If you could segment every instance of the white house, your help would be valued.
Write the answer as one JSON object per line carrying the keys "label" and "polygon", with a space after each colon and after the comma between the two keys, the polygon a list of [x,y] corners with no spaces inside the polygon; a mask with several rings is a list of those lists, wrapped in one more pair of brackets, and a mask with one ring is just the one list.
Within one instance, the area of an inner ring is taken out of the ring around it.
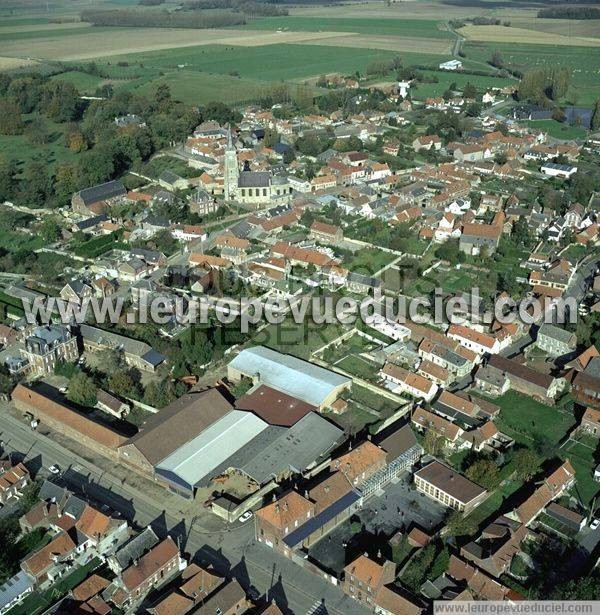
{"label": "white house", "polygon": [[462,67],[462,62],[459,60],[454,59],[439,64],[439,68],[443,70],[452,70],[452,71],[461,69]]}

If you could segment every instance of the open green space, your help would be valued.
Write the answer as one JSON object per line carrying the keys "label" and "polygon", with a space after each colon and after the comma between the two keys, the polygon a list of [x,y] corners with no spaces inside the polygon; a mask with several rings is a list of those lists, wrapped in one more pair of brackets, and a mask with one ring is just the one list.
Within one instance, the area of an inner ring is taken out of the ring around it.
{"label": "open green space", "polygon": [[595,460],[595,448],[590,446],[582,441],[577,441],[571,440],[561,448],[560,453],[563,459],[568,459],[574,467],[577,481],[574,490],[584,504],[589,504],[600,492],[600,484],[594,480],[594,471],[597,464]]}
{"label": "open green space", "polygon": [[[299,79],[314,76],[333,71],[351,74],[359,70],[363,72],[372,61],[390,60],[398,54],[392,51],[374,49],[291,44],[278,44],[252,47],[214,45],[180,48],[115,56],[98,63],[103,65],[105,61],[115,62],[142,63],[144,67],[173,68],[184,64],[186,71],[182,71],[182,78],[186,78],[187,70],[198,70],[206,72],[230,75],[234,74],[264,81],[273,81]],[[429,54],[415,53],[406,54],[401,54],[406,64],[431,64],[433,55]]]}
{"label": "open green space", "polygon": [[364,380],[370,381],[371,380],[376,380],[377,376],[377,368],[374,364],[359,356],[355,355],[350,355],[335,364],[336,366],[345,371]]}
{"label": "open green space", "polygon": [[466,42],[463,46],[467,59],[488,62],[493,51],[498,50],[506,67],[523,72],[533,68],[544,68],[567,67],[572,69],[571,86],[567,94],[566,99],[581,105],[591,105],[600,95],[600,47],[583,47],[575,46],[507,43]]}
{"label": "open green space", "polygon": [[[74,162],[78,155],[70,151],[65,144],[65,136],[66,124],[58,124],[44,117],[43,121],[48,131],[48,141],[44,144],[34,144],[25,134],[19,135],[0,135],[0,155],[9,160],[14,160],[21,163],[30,160],[36,159],[41,160],[48,166],[53,166],[57,163],[68,162]],[[24,122],[34,119],[35,114],[22,115]]]}
{"label": "open green space", "polygon": [[429,77],[435,77],[439,80],[435,83],[419,83],[413,84],[410,91],[412,100],[421,100],[431,97],[440,97],[452,84],[456,84],[456,89],[461,90],[469,83],[477,88],[480,93],[492,88],[501,88],[517,83],[513,80],[494,76],[473,75],[453,72],[433,71],[423,71],[423,74]]}
{"label": "open green space", "polygon": [[100,77],[79,71],[70,71],[58,74],[51,77],[51,80],[56,81],[64,81],[70,83],[82,94],[93,94],[100,84],[105,80]]}
{"label": "open green space", "polygon": [[575,423],[574,415],[565,411],[560,404],[554,407],[548,406],[529,397],[513,391],[509,391],[502,396],[492,400],[502,408],[496,423],[499,429],[520,443],[528,447],[532,446],[536,439],[544,438],[551,445],[556,445],[564,438]]}
{"label": "open green space", "polygon": [[263,30],[310,31],[318,32],[322,31],[345,32],[391,36],[401,36],[450,39],[454,38],[450,32],[441,28],[438,20],[422,20],[390,18],[325,18],[291,15],[279,17],[268,17],[250,21],[244,27],[248,29]]}
{"label": "open green space", "polygon": [[174,98],[188,104],[202,105],[212,101],[220,101],[232,104],[244,101],[257,99],[261,93],[269,84],[256,80],[220,74],[211,74],[203,72],[187,71],[182,70],[166,74],[154,80],[145,78],[143,84],[136,88],[136,83],[126,85],[126,89],[135,89],[139,94],[150,96],[155,88],[162,84],[168,85]]}
{"label": "open green space", "polygon": [[528,120],[523,122],[524,124],[541,131],[547,132],[552,137],[565,140],[584,139],[587,134],[587,130],[581,126],[572,126],[569,124],[556,121],[551,119],[545,120]]}

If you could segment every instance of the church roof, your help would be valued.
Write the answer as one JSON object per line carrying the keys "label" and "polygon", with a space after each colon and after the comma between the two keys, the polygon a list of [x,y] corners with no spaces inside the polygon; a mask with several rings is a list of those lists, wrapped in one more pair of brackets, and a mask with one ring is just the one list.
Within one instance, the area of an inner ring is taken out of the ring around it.
{"label": "church roof", "polygon": [[243,171],[239,173],[238,182],[238,188],[267,187],[270,185],[270,173],[264,172]]}

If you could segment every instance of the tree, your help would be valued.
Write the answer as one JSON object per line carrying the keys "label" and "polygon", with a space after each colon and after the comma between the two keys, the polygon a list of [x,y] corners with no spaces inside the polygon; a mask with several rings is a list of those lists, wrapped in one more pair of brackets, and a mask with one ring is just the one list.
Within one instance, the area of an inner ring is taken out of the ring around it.
{"label": "tree", "polygon": [[437,434],[432,430],[427,430],[424,437],[423,442],[423,447],[426,452],[434,456],[438,456],[442,455],[445,449],[446,444],[446,440],[444,437]]}
{"label": "tree", "polygon": [[279,136],[276,130],[271,128],[267,128],[264,135],[263,142],[265,147],[271,148],[279,142]]}
{"label": "tree", "polygon": [[469,82],[467,82],[464,87],[463,90],[463,95],[465,98],[469,98],[473,99],[477,98],[477,89],[474,85]]}
{"label": "tree", "polygon": [[17,183],[16,176],[18,169],[15,161],[6,159],[0,155],[0,202],[9,201],[14,198],[17,188]]}
{"label": "tree", "polygon": [[535,473],[540,462],[539,458],[534,452],[527,448],[519,448],[514,453],[512,457],[512,462],[516,476],[523,481],[529,481]]}
{"label": "tree", "polygon": [[499,51],[495,50],[492,54],[491,56],[490,63],[491,65],[497,68],[503,68],[504,64],[502,57]]}
{"label": "tree", "polygon": [[21,117],[21,113],[17,105],[11,100],[0,100],[0,134],[7,135],[17,135],[22,133],[23,129],[23,123]]}
{"label": "tree", "polygon": [[491,460],[485,459],[480,459],[472,464],[466,471],[465,475],[468,479],[489,490],[496,488],[500,481],[499,472],[497,467]]}
{"label": "tree", "polygon": [[58,122],[74,121],[79,116],[80,108],[79,94],[74,85],[68,82],[58,80],[46,83],[42,89],[40,105],[41,109],[46,116]]}
{"label": "tree", "polygon": [[20,193],[19,198],[28,205],[41,207],[45,205],[48,198],[53,193],[53,181],[48,172],[47,165],[38,161],[28,161],[24,167],[23,176],[23,180],[20,184]]}
{"label": "tree", "polygon": [[170,110],[173,104],[171,92],[169,85],[165,83],[159,83],[154,92],[154,99],[156,110],[161,113],[166,112]]}
{"label": "tree", "polygon": [[54,243],[60,238],[61,234],[61,227],[58,223],[56,219],[52,217],[49,217],[44,219],[40,226],[39,231],[43,239],[50,243]]}
{"label": "tree", "polygon": [[600,99],[597,99],[594,104],[590,120],[590,130],[595,131],[600,130]]}
{"label": "tree", "polygon": [[560,583],[555,586],[548,599],[559,600],[600,600],[600,570],[596,569],[586,576],[572,580]]}
{"label": "tree", "polygon": [[116,394],[123,397],[138,399],[141,397],[141,389],[139,380],[132,369],[119,369],[110,375],[108,382],[108,388]]}
{"label": "tree", "polygon": [[74,403],[84,406],[93,407],[97,402],[97,387],[92,379],[83,372],[79,372],[70,379],[67,395],[67,398]]}
{"label": "tree", "polygon": [[452,511],[445,522],[444,533],[449,536],[461,536],[472,535],[477,529],[477,524],[469,518],[464,516],[460,511]]}
{"label": "tree", "polygon": [[41,117],[36,117],[25,127],[25,133],[30,142],[35,145],[45,145],[50,139],[50,134],[47,125]]}
{"label": "tree", "polygon": [[144,403],[156,408],[162,408],[164,407],[176,398],[174,387],[172,381],[168,379],[164,379],[159,383],[152,381],[147,386],[144,393]]}

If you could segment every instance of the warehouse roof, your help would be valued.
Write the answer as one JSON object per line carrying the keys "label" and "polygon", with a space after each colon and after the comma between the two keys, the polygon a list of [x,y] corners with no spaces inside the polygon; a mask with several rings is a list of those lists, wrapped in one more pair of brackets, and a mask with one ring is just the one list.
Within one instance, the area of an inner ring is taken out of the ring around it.
{"label": "warehouse roof", "polygon": [[316,406],[312,405],[274,389],[265,385],[261,385],[238,399],[235,404],[238,409],[251,411],[267,422],[273,425],[280,425],[290,427],[307,414],[312,411],[317,410]]}
{"label": "warehouse roof", "polygon": [[110,199],[119,196],[123,196],[127,194],[127,192],[121,181],[115,180],[108,182],[87,188],[78,193],[86,206],[87,206],[100,201]]}
{"label": "warehouse roof", "polygon": [[230,364],[232,368],[250,377],[260,376],[260,382],[315,406],[321,406],[334,389],[349,383],[351,379],[292,356],[280,353],[262,346],[244,349]]}
{"label": "warehouse roof", "polygon": [[267,423],[258,417],[251,413],[238,410],[232,410],[157,464],[156,469],[157,473],[191,488],[252,439],[268,427]]}
{"label": "warehouse roof", "polygon": [[289,429],[284,432],[273,442],[240,469],[258,483],[263,484],[270,476],[276,476],[289,468],[299,472],[305,470],[308,466],[335,447],[343,435],[343,431],[316,413],[309,413]]}
{"label": "warehouse roof", "polygon": [[127,445],[134,445],[150,464],[154,465],[166,458],[182,446],[200,434],[213,423],[224,416],[232,409],[231,405],[217,389],[211,389],[201,392],[191,392],[174,401],[148,419],[138,434],[127,442]]}

